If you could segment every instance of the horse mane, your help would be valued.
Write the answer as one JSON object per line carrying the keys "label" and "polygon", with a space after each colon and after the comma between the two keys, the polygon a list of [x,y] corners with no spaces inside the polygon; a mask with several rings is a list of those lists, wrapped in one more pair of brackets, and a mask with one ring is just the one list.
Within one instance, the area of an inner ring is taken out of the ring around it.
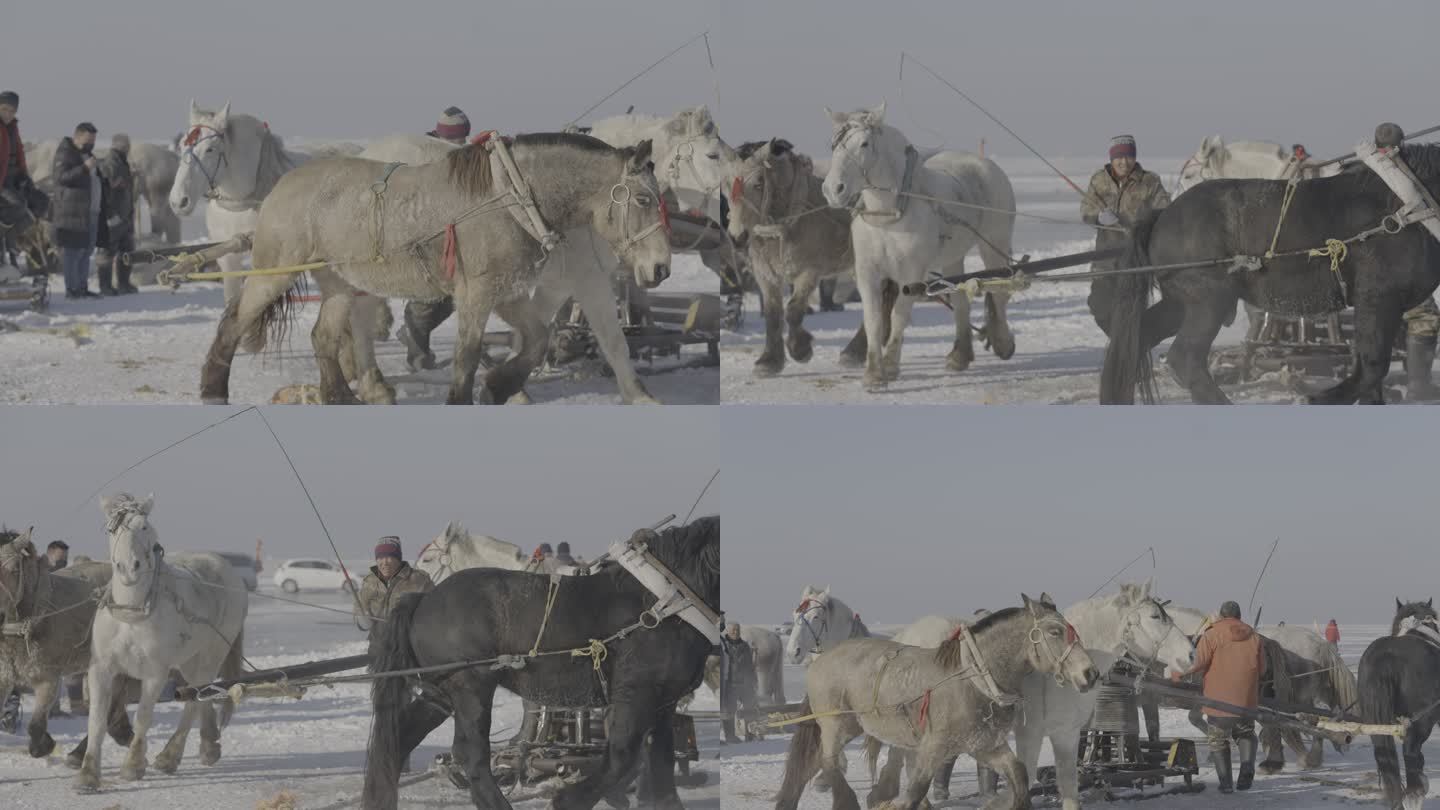
{"label": "horse mane", "polygon": [[6,545],[14,541],[20,537],[20,532],[8,528],[0,524],[0,545]]}
{"label": "horse mane", "polygon": [[667,528],[658,533],[658,538],[649,544],[649,550],[658,560],[683,580],[711,609],[718,609],[720,602],[720,516],[702,516],[682,526]]}
{"label": "horse mane", "polygon": [[541,133],[528,133],[515,136],[514,141],[515,145],[528,147],[565,146],[573,147],[586,151],[601,153],[606,153],[618,151],[615,147],[599,139],[587,134],[563,132],[545,132]]}
{"label": "horse mane", "polygon": [[489,193],[493,185],[493,179],[489,151],[479,144],[471,144],[450,152],[445,158],[448,166],[448,178],[462,191],[476,196]]}
{"label": "horse mane", "polygon": [[769,143],[769,140],[748,141],[735,148],[736,154],[742,160],[750,158],[760,148]]}
{"label": "horse mane", "polygon": [[258,199],[265,197],[275,186],[283,175],[297,167],[298,163],[285,149],[282,138],[270,131],[267,125],[250,116],[241,115],[239,120],[255,121],[259,126],[261,138],[261,147],[253,196]]}
{"label": "horse mane", "polygon": [[1401,145],[1401,156],[1417,175],[1434,178],[1440,178],[1440,144],[1418,143]]}
{"label": "horse mane", "polygon": [[1261,636],[1263,653],[1265,657],[1266,669],[1265,677],[1273,682],[1274,695],[1276,702],[1294,705],[1294,684],[1291,677],[1288,654],[1279,642],[1267,637]]}
{"label": "horse mane", "polygon": [[[960,635],[945,641],[936,649],[933,660],[940,667],[947,670],[956,670],[963,667],[964,643]],[[995,625],[1019,614],[1023,608],[1012,607],[999,610],[987,615],[965,628],[966,632],[974,634],[982,632]]]}

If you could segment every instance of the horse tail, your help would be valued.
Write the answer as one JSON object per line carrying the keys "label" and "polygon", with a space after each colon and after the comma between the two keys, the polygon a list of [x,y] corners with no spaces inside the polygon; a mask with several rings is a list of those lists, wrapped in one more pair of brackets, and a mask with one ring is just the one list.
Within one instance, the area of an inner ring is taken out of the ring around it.
{"label": "horse tail", "polygon": [[[409,689],[406,677],[377,677],[372,684],[372,702],[373,716],[367,757],[362,806],[366,810],[391,810],[398,805],[398,782],[403,761],[408,752],[401,750],[401,720]],[[378,673],[413,668],[418,665],[411,644],[410,636],[413,615],[420,602],[422,594],[406,594],[401,597],[384,621],[378,621],[371,630],[369,672]]]}
{"label": "horse tail", "polygon": [[[281,350],[290,331],[297,323],[299,312],[309,288],[306,273],[298,273],[294,284],[282,295],[273,300],[262,312],[243,338],[243,344],[247,351],[259,353],[270,347],[277,352]],[[230,305],[237,309],[242,298],[237,295]]]}
{"label": "horse tail", "polygon": [[[244,631],[242,627],[232,643],[219,671],[219,677],[223,679],[237,678],[244,674],[244,664],[243,645]],[[227,727],[234,713],[236,706],[233,700],[228,698],[220,703],[218,717],[219,726],[222,730]]]}
{"label": "horse tail", "polygon": [[778,650],[771,657],[771,677],[773,702],[782,705],[786,703],[783,675],[783,650]]}
{"label": "horse tail", "polygon": [[1358,684],[1354,673],[1350,670],[1337,650],[1332,647],[1329,654],[1330,666],[1328,678],[1335,704],[1332,709],[1347,714],[1356,712],[1359,701]]}
{"label": "horse tail", "polygon": [[877,783],[879,778],[878,763],[879,758],[882,751],[883,742],[877,738],[867,735],[865,739],[864,753],[869,769],[872,784]]}
{"label": "horse tail", "polygon": [[[1137,385],[1145,403],[1155,402],[1154,380],[1149,348],[1146,344],[1142,324],[1143,315],[1148,307],[1153,278],[1148,274],[1127,274],[1114,277],[1114,295],[1109,317],[1109,337],[1101,377],[1100,404],[1134,404]],[[1149,244],[1154,225],[1160,212],[1153,212],[1136,223],[1133,229],[1131,242],[1117,264],[1117,269],[1142,267],[1151,264]]]}
{"label": "horse tail", "polygon": [[[776,797],[776,810],[795,810],[805,786],[820,768],[821,748],[821,731],[817,720],[809,719],[797,724],[789,746],[781,789]],[[811,714],[811,705],[808,697],[801,705],[800,710],[803,715]]]}
{"label": "horse tail", "polygon": [[[1392,661],[1382,661],[1378,672],[1375,663],[1362,658],[1358,685],[1361,721],[1366,723],[1387,724],[1395,722],[1396,716],[1395,707],[1399,699],[1399,676]],[[1390,806],[1397,807],[1403,792],[1396,747],[1394,738],[1388,735],[1371,735],[1377,769],[1383,791]]]}

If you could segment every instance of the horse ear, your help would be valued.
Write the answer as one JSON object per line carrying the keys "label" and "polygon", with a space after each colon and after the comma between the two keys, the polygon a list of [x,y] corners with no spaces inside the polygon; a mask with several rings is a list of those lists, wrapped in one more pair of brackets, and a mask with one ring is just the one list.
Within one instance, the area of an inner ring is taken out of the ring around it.
{"label": "horse ear", "polygon": [[886,102],[882,101],[879,105],[868,111],[872,124],[883,124],[886,110]]}
{"label": "horse ear", "polygon": [[1149,597],[1152,591],[1154,580],[1152,576],[1144,582],[1140,592],[1143,597]]}
{"label": "horse ear", "polygon": [[1426,602],[1427,607],[1433,608],[1433,597],[1427,600],[1427,604]]}
{"label": "horse ear", "polygon": [[[100,500],[100,507],[103,515],[108,516],[112,510],[112,507],[115,501],[113,496],[102,496]],[[1397,598],[1397,605],[1399,604],[1399,600]]]}
{"label": "horse ear", "polygon": [[1222,150],[1224,146],[1223,137],[1218,134],[1206,137],[1203,142],[1200,149],[1202,157],[1207,157]]}
{"label": "horse ear", "polygon": [[1033,601],[1027,595],[1022,592],[1021,596],[1022,598],[1022,603],[1025,608],[1029,610],[1033,613]]}
{"label": "horse ear", "polygon": [[775,138],[770,141],[769,146],[769,151],[772,156],[781,156],[793,150],[793,144],[786,140]]}
{"label": "horse ear", "polygon": [[633,172],[643,172],[650,161],[653,145],[651,140],[647,139],[642,141],[634,147],[634,151],[630,158],[630,167]]}
{"label": "horse ear", "polygon": [[847,113],[837,113],[827,106],[823,109],[832,122],[832,125],[837,129],[846,125],[850,119]]}
{"label": "horse ear", "polygon": [[201,109],[193,98],[190,99],[189,118],[191,124],[196,123],[201,114]]}
{"label": "horse ear", "polygon": [[139,509],[142,515],[149,515],[153,507],[155,497],[153,493],[149,493],[146,498],[139,502]]}
{"label": "horse ear", "polygon": [[1040,599],[1041,604],[1051,608],[1055,608],[1055,603],[1052,597],[1046,592],[1042,592]]}
{"label": "horse ear", "polygon": [[231,109],[231,103],[227,99],[227,102],[215,116],[213,125],[215,129],[223,132],[228,124],[228,119]]}

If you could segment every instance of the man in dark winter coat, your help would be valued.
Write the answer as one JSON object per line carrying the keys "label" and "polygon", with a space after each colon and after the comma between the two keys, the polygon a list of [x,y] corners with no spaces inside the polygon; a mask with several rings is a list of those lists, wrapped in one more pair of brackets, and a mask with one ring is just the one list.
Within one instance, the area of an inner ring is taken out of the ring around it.
{"label": "man in dark winter coat", "polygon": [[56,151],[52,174],[57,187],[52,220],[65,277],[66,297],[70,299],[99,297],[88,290],[88,276],[100,228],[103,189],[97,161],[92,154],[97,132],[93,124],[84,121],[76,127],[72,136],[63,139]]}
{"label": "man in dark winter coat", "polygon": [[104,238],[98,244],[98,272],[101,294],[108,296],[134,293],[138,291],[130,282],[130,265],[120,259],[122,255],[135,250],[134,219],[134,180],[128,160],[130,140],[126,134],[116,134],[113,138],[110,152],[100,164],[100,172],[104,185]]}
{"label": "man in dark winter coat", "polygon": [[[1093,174],[1081,206],[1081,220],[1088,224],[1100,226],[1096,239],[1096,251],[1126,246],[1131,239],[1130,230],[1151,213],[1169,205],[1170,198],[1159,176],[1144,169],[1137,161],[1137,145],[1132,135],[1121,135],[1112,139],[1109,151],[1109,162]],[[1087,303],[1098,325],[1108,334],[1117,281],[1115,277],[1102,277],[1092,281],[1091,291]],[[1100,271],[1116,269],[1117,259],[1106,259],[1092,263],[1092,270]]]}
{"label": "man in dark winter coat", "polygon": [[722,637],[720,701],[725,743],[738,743],[742,740],[735,732],[736,719],[746,726],[745,737],[747,741],[754,738],[749,732],[747,720],[756,713],[757,701],[757,679],[753,649],[740,636],[740,625],[731,622],[726,627]]}

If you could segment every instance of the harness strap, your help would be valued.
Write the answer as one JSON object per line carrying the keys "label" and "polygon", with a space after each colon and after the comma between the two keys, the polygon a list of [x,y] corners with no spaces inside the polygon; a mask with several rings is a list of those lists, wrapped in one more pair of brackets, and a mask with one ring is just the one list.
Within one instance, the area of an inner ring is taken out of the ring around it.
{"label": "harness strap", "polygon": [[551,573],[549,587],[541,625],[534,643],[528,654],[532,658],[537,656],[559,589],[561,578],[559,574]]}
{"label": "harness strap", "polygon": [[373,260],[377,263],[382,263],[386,261],[384,254],[384,196],[387,189],[389,180],[394,171],[405,164],[398,162],[392,162],[385,165],[381,178],[370,187],[373,195],[372,212],[374,226],[373,233]]}
{"label": "harness strap", "polygon": [[524,219],[512,211],[516,218],[541,244],[543,250],[547,255],[561,242],[561,236],[549,228],[541,216],[535,204],[529,185],[515,163],[508,144],[504,138],[489,137],[483,141],[483,147],[497,158],[507,177],[514,195],[523,211]]}
{"label": "harness strap", "polygon": [[700,631],[713,646],[720,644],[719,614],[704,602],[679,578],[650,553],[644,544],[622,541],[611,545],[609,555],[660,600],[648,613],[655,621],[652,627],[672,615],[678,615],[686,622]]}

